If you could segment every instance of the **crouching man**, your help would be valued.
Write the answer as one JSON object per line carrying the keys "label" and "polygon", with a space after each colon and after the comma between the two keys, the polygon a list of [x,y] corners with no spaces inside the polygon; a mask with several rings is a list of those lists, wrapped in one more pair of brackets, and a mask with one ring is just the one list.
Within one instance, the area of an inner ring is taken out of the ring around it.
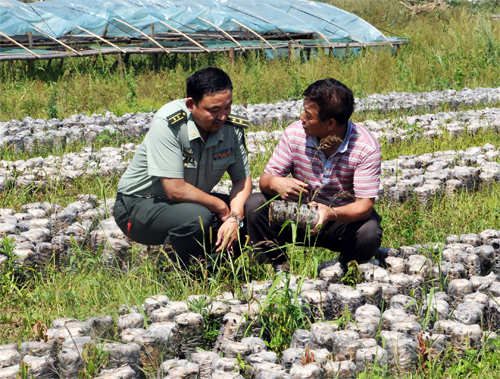
{"label": "crouching man", "polygon": [[382,237],[381,218],[373,208],[379,187],[381,167],[381,150],[376,138],[365,127],[356,125],[349,121],[354,109],[354,98],[351,90],[335,79],[324,79],[311,84],[304,92],[304,105],[300,120],[292,124],[287,128],[260,178],[260,188],[262,192],[251,195],[244,206],[248,224],[248,233],[258,263],[272,263],[277,270],[287,259],[283,246],[292,240],[292,229],[288,227],[281,231],[282,227],[269,225],[269,201],[277,195],[285,200],[311,204],[318,209],[319,219],[310,235],[299,228],[296,240],[310,246],[324,247],[340,253],[340,260],[344,265],[352,260],[362,261],[370,259],[378,252]]}
{"label": "crouching man", "polygon": [[[250,172],[244,140],[244,128],[249,123],[246,119],[230,115],[232,100],[232,84],[228,75],[222,70],[210,67],[196,72],[187,79],[187,98],[165,104],[156,114],[149,130],[118,185],[114,216],[119,227],[131,239],[144,245],[165,245],[166,251],[176,253],[181,262],[187,263],[191,257],[200,257],[204,252],[211,253],[213,248],[218,252],[233,249],[238,239],[238,232],[244,213],[244,204],[252,190]],[[220,180],[225,172],[229,173],[233,185],[229,196],[210,192]],[[214,237],[210,238],[210,230],[214,230]]]}

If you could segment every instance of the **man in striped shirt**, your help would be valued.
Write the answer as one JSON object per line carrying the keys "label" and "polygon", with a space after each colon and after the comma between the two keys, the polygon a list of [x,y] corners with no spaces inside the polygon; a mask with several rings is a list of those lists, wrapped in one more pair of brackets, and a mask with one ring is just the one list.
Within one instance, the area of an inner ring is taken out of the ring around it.
{"label": "man in striped shirt", "polygon": [[319,219],[316,225],[311,225],[311,239],[304,230],[299,230],[296,241],[340,252],[340,261],[345,264],[352,260],[362,261],[372,258],[380,247],[382,237],[381,216],[373,209],[379,186],[381,167],[381,149],[376,139],[365,127],[356,125],[349,121],[354,109],[354,98],[351,90],[335,79],[324,79],[311,84],[304,92],[304,105],[300,120],[292,124],[287,128],[260,178],[260,188],[262,192],[251,195],[245,205],[250,243],[255,249],[256,260],[260,263],[272,263],[276,268],[287,260],[283,247],[288,242],[292,242],[292,229],[288,227],[281,231],[281,226],[269,226],[269,201],[274,197],[278,196],[285,200],[311,204],[318,209]]}

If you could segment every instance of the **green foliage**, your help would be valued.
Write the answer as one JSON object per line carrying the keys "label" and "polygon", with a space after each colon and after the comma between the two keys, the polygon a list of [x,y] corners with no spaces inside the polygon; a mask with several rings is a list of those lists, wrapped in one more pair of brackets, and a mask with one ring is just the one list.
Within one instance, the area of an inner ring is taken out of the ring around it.
{"label": "green foliage", "polygon": [[19,291],[19,286],[23,278],[24,269],[16,262],[16,256],[14,252],[15,243],[12,238],[4,237],[1,242],[0,251],[0,258],[6,258],[0,264],[0,297],[7,296],[15,291]]}
{"label": "green foliage", "polygon": [[132,109],[136,109],[138,105],[137,99],[138,100],[137,92],[136,90],[137,86],[133,78],[129,76],[128,78],[127,76],[127,87],[129,91],[126,95],[127,103],[128,106]]}
{"label": "green foliage", "polygon": [[105,369],[109,361],[109,356],[108,358],[109,351],[105,351],[103,344],[97,346],[90,342],[83,345],[82,357],[85,363],[84,369],[78,372],[78,379],[91,379],[97,377],[101,369]]}
{"label": "green foliage", "polygon": [[[300,291],[294,292],[290,289],[290,282],[291,276],[288,274],[281,274],[276,277],[267,294],[265,301],[259,305],[259,320],[262,326],[260,337],[265,340],[267,345],[270,350],[280,354],[289,347],[292,336],[295,330],[308,328],[311,322],[308,318],[303,305],[302,306],[297,296]],[[298,288],[300,289],[304,279],[299,279]],[[252,325],[248,325],[247,332],[249,332]]]}
{"label": "green foliage", "polygon": [[340,312],[340,313],[335,320],[332,321],[333,324],[337,324],[339,327],[339,329],[343,329],[348,323],[353,322],[355,325],[356,323],[354,319],[346,304],[345,309]]}
{"label": "green foliage", "polygon": [[250,373],[252,369],[252,367],[246,363],[246,360],[242,358],[240,353],[239,352],[237,358],[235,365],[235,369],[230,372],[235,373],[242,373],[243,378],[247,378],[250,377]]}
{"label": "green foliage", "polygon": [[52,119],[53,118],[58,118],[59,110],[57,103],[58,99],[57,100],[58,95],[58,91],[57,87],[53,86],[51,86],[50,91],[50,95],[48,99],[47,110],[47,114],[48,118]]}
{"label": "green foliage", "polygon": [[356,285],[356,284],[361,283],[363,279],[363,274],[359,267],[358,262],[353,260],[353,261],[348,262],[347,267],[347,271],[341,280],[342,283],[350,286],[355,289]]}
{"label": "green foliage", "polygon": [[33,377],[34,376],[29,373],[30,370],[29,365],[25,363],[25,362],[21,360],[20,364],[20,368],[18,372],[16,374],[16,379],[32,379]]}
{"label": "green foliage", "polygon": [[218,319],[210,316],[212,306],[206,297],[203,296],[199,298],[188,302],[188,306],[191,311],[201,314],[204,320],[204,334],[203,339],[204,349],[208,351],[208,350],[212,349],[215,341],[220,329],[222,319],[220,318]]}

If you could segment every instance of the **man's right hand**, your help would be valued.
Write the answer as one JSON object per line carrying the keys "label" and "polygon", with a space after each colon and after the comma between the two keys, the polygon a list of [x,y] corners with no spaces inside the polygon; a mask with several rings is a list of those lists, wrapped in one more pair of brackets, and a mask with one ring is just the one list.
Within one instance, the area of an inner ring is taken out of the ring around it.
{"label": "man's right hand", "polygon": [[301,196],[308,195],[309,191],[307,190],[308,184],[304,182],[294,178],[282,177],[273,177],[271,181],[271,187],[276,193],[281,194],[280,197],[285,200],[292,201],[298,201]]}

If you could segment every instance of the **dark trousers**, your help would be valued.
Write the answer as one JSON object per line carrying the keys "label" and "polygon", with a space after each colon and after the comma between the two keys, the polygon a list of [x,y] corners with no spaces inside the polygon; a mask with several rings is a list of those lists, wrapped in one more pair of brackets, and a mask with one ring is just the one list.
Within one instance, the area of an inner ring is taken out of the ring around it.
{"label": "dark trousers", "polygon": [[[372,258],[378,250],[381,244],[383,230],[381,226],[381,217],[374,209],[368,219],[351,223],[329,222],[323,227],[317,235],[311,235],[309,239],[304,230],[298,228],[296,242],[308,246],[324,247],[334,251],[340,252],[340,261],[345,264],[352,260],[362,261]],[[287,227],[281,231],[282,226],[269,226],[269,202],[272,197],[261,193],[255,193],[248,198],[245,204],[245,215],[247,219],[248,235],[255,252],[254,256],[258,263],[267,263],[280,264],[286,261],[286,249],[281,249],[285,244],[293,241],[291,227]]]}
{"label": "dark trousers", "polygon": [[[171,245],[181,262],[188,263],[191,257],[197,258],[212,253],[217,238],[218,222],[217,217],[212,212],[202,205],[190,203],[177,203],[164,198],[141,198],[124,195],[118,195],[114,208],[114,215],[116,223],[124,233],[132,240],[145,245]],[[211,194],[217,197],[229,204],[229,196],[221,194]],[[130,231],[126,230],[129,219],[131,224]]]}

